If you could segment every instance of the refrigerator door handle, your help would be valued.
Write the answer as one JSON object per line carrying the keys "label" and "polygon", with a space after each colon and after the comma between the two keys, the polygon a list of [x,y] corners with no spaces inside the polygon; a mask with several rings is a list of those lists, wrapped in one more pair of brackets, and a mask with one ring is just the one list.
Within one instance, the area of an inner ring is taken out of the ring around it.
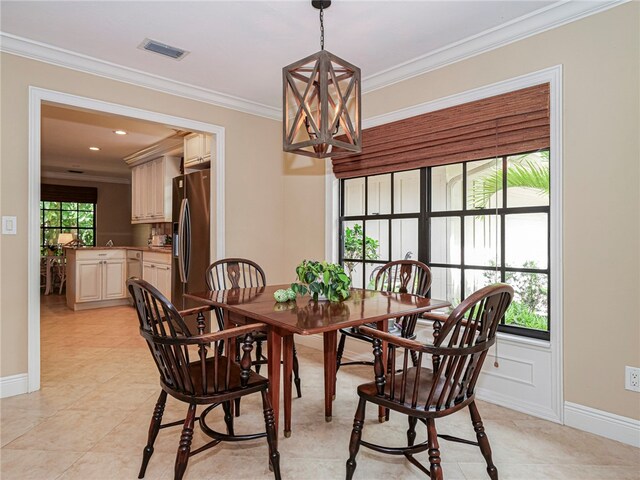
{"label": "refrigerator door handle", "polygon": [[186,198],[181,201],[178,225],[178,266],[181,283],[186,283],[188,278],[188,265],[189,253],[187,250],[187,241],[190,219],[188,219],[189,215],[188,201]]}

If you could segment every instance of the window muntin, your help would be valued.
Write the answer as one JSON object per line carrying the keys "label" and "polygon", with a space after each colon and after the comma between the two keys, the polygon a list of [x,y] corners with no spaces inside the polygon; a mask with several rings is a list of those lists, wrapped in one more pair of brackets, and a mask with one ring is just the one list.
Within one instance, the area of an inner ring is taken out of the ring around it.
{"label": "window muntin", "polygon": [[50,245],[57,245],[58,241],[58,235],[61,233],[71,233],[85,245],[95,246],[95,204],[90,203],[64,202],[40,201],[41,227],[41,247],[44,248]]}
{"label": "window muntin", "polygon": [[[499,330],[531,337],[549,339],[549,151],[545,150],[482,160],[341,181],[341,221],[340,261],[358,260],[358,267],[351,270],[354,286],[370,287],[375,268],[389,259],[413,258],[423,261],[431,267],[433,277],[431,297],[448,299],[454,306],[475,290],[496,281],[506,281],[514,287],[515,299]],[[365,266],[361,254],[356,260],[345,257],[344,241],[346,228],[357,223],[362,226],[359,252],[363,251],[365,239],[369,245]]]}

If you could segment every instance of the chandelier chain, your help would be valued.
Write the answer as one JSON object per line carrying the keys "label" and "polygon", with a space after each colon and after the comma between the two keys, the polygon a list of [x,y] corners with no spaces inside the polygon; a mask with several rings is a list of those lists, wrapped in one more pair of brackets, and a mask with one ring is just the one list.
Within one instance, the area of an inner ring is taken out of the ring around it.
{"label": "chandelier chain", "polygon": [[320,30],[321,34],[320,38],[321,50],[324,50],[324,10],[321,2],[320,8],[320,12],[319,14],[320,20]]}

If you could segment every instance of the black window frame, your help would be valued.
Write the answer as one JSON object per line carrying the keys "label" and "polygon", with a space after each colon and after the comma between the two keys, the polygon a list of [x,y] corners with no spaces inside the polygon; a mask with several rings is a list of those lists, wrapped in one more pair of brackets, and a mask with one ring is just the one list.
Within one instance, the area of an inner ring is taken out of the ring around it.
{"label": "black window frame", "polygon": [[[487,265],[465,265],[464,249],[465,218],[482,215],[492,215],[500,219],[500,267],[492,266],[490,270],[497,270],[499,274],[499,281],[504,282],[508,273],[536,273],[546,275],[547,281],[547,330],[539,330],[518,326],[504,324],[504,318],[498,328],[500,332],[549,341],[551,328],[551,300],[550,296],[552,280],[551,269],[551,208],[552,196],[549,194],[549,204],[543,206],[509,207],[507,203],[507,177],[508,159],[513,156],[529,154],[549,150],[545,149],[517,153],[456,163],[451,165],[462,165],[462,195],[463,201],[461,210],[432,211],[432,169],[437,167],[423,167],[418,169],[420,180],[420,212],[395,214],[394,173],[390,173],[391,214],[369,214],[368,207],[369,198],[368,191],[369,177],[375,177],[380,175],[374,175],[340,179],[339,188],[339,261],[343,266],[345,262],[362,263],[362,285],[366,288],[367,283],[366,272],[366,264],[384,264],[391,260],[393,237],[392,230],[393,220],[418,218],[418,246],[417,259],[434,268],[451,268],[460,269],[460,288],[461,302],[465,297],[465,270],[488,270]],[[547,268],[506,267],[505,262],[505,220],[507,215],[544,213],[547,217]],[[467,167],[470,162],[500,159],[503,173],[501,193],[503,206],[479,209],[467,209]],[[388,260],[375,260],[365,259],[362,251],[362,258],[344,258],[344,242],[345,222],[362,222],[363,241],[366,237],[366,222],[372,220],[388,220],[389,247]],[[431,218],[448,218],[455,217],[460,219],[461,239],[460,263],[431,263]],[[364,215],[345,215],[345,181],[357,179],[364,178]]]}
{"label": "black window frame", "polygon": [[[92,230],[93,243],[89,245],[83,242],[87,246],[96,246],[96,225],[97,221],[96,210],[97,204],[93,202],[73,202],[42,200],[40,202],[40,224],[41,246],[42,250],[47,247],[46,234],[46,230],[56,230],[60,233],[75,233],[77,239],[81,239],[80,230]],[[72,211],[76,211],[76,219],[80,212],[87,212],[91,211],[93,219],[93,223],[91,228],[87,227],[80,227],[76,221],[76,226],[70,227],[62,226],[62,212]],[[58,211],[60,221],[58,226],[49,226],[45,225],[45,211]],[[76,203],[76,209],[62,208],[64,204],[68,204],[71,203]],[[80,203],[92,205],[92,209],[88,210],[79,208]],[[58,208],[49,208],[45,207],[45,203],[58,203]]]}

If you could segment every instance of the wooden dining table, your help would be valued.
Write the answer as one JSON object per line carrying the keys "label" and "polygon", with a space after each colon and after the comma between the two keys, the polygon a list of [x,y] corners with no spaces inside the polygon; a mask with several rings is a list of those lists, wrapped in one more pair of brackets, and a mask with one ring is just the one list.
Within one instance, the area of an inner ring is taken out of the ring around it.
{"label": "wooden dining table", "polygon": [[[307,297],[299,297],[293,301],[278,303],[274,300],[274,292],[279,289],[286,289],[290,285],[269,285],[269,286],[189,293],[184,296],[200,303],[224,309],[225,328],[254,321],[269,324],[268,341],[268,378],[270,383],[269,394],[274,411],[276,428],[278,428],[279,416],[281,371],[280,364],[282,358],[284,382],[283,394],[284,406],[284,435],[289,438],[291,431],[291,417],[293,349],[293,334],[304,335],[323,334],[324,364],[324,386],[325,420],[331,421],[333,400],[335,396],[336,380],[336,361],[337,331],[342,328],[375,323],[378,329],[387,330],[387,320],[413,314],[418,314],[450,306],[450,302],[408,294],[383,292],[354,288],[350,289],[351,296],[342,302],[314,301]],[[382,348],[386,355],[386,345]],[[378,416],[384,416],[382,410]]]}

